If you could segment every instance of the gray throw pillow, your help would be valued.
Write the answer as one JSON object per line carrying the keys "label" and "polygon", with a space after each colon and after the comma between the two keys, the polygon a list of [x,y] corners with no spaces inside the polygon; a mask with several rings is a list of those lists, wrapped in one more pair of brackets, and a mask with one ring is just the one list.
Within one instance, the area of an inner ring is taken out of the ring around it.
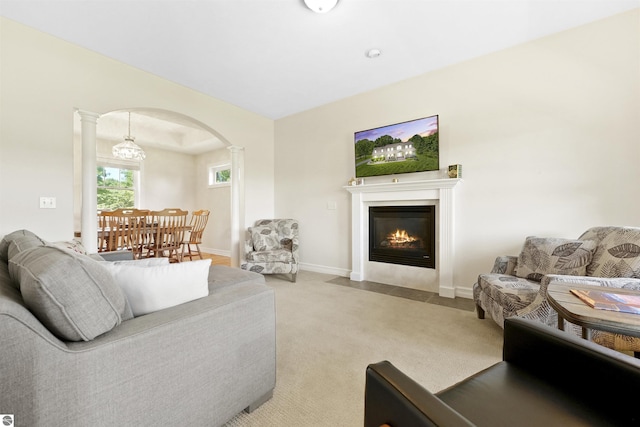
{"label": "gray throw pillow", "polygon": [[125,296],[108,271],[96,261],[86,256],[78,255],[54,246],[47,245],[28,249],[14,256],[9,262],[9,272],[13,280],[19,283],[22,296],[26,306],[50,331],[62,339],[69,341],[88,341],[112,329],[131,313],[127,306]]}
{"label": "gray throw pillow", "polygon": [[526,239],[517,261],[516,273],[517,277],[540,281],[544,275],[551,274],[582,276],[586,275],[586,270],[591,261],[596,245],[595,241],[587,240],[583,241],[558,238],[542,238],[531,236]]}
{"label": "gray throw pillow", "polygon": [[12,241],[16,239],[27,237],[31,237],[37,239],[43,244],[47,243],[32,232],[28,230],[18,230],[4,236],[4,237],[0,242],[0,260],[8,263],[9,257],[9,246]]}
{"label": "gray throw pillow", "polygon": [[[45,243],[41,239],[36,236],[26,235],[22,235],[10,240],[8,251],[8,258],[9,260],[19,253],[25,250],[29,249],[33,247],[43,246]],[[10,283],[13,287],[19,290],[20,286],[19,282],[11,279]]]}

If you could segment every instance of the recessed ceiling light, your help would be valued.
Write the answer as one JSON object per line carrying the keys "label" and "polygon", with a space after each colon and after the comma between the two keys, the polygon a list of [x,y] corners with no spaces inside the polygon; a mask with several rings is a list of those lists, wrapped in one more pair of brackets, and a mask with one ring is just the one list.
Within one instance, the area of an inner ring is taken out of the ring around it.
{"label": "recessed ceiling light", "polygon": [[366,56],[369,58],[376,58],[380,56],[381,55],[381,51],[378,49],[371,49],[366,52]]}
{"label": "recessed ceiling light", "polygon": [[333,9],[337,5],[338,0],[304,0],[304,2],[308,8],[317,13],[326,13]]}

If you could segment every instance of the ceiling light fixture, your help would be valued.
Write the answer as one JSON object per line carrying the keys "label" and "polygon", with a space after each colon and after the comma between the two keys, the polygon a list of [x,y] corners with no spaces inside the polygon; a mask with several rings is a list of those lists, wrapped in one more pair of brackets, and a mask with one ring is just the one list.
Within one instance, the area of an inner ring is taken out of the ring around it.
{"label": "ceiling light fixture", "polygon": [[317,13],[326,13],[333,9],[337,5],[338,0],[304,0],[304,2],[309,9]]}
{"label": "ceiling light fixture", "polygon": [[124,137],[124,141],[116,145],[112,148],[112,152],[113,156],[121,159],[130,160],[145,160],[146,155],[142,148],[134,143],[134,137],[130,136],[131,114],[129,111],[129,118],[128,135]]}
{"label": "ceiling light fixture", "polygon": [[366,52],[366,56],[371,59],[379,57],[381,55],[381,51],[378,49],[374,49],[371,49]]}

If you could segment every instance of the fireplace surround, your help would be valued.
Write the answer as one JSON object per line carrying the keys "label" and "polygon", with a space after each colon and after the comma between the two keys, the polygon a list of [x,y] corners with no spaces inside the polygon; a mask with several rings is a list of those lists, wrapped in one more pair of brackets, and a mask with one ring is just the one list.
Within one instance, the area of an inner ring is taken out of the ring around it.
{"label": "fireplace surround", "polygon": [[[349,278],[354,281],[367,280],[436,292],[441,296],[454,298],[456,294],[453,278],[454,246],[454,187],[460,183],[462,178],[399,182],[377,183],[363,185],[345,186],[344,189],[351,193],[352,205],[352,269]],[[372,262],[368,258],[368,244],[369,206],[390,206],[434,205],[436,221],[435,254],[435,270],[410,266],[405,266]]]}

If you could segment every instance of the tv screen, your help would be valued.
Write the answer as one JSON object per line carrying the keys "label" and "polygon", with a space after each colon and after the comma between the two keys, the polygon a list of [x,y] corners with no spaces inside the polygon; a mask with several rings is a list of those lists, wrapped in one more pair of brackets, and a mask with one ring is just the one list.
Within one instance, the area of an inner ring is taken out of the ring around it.
{"label": "tv screen", "polygon": [[361,131],[355,133],[355,160],[356,178],[366,177],[439,170],[439,148],[438,115]]}

